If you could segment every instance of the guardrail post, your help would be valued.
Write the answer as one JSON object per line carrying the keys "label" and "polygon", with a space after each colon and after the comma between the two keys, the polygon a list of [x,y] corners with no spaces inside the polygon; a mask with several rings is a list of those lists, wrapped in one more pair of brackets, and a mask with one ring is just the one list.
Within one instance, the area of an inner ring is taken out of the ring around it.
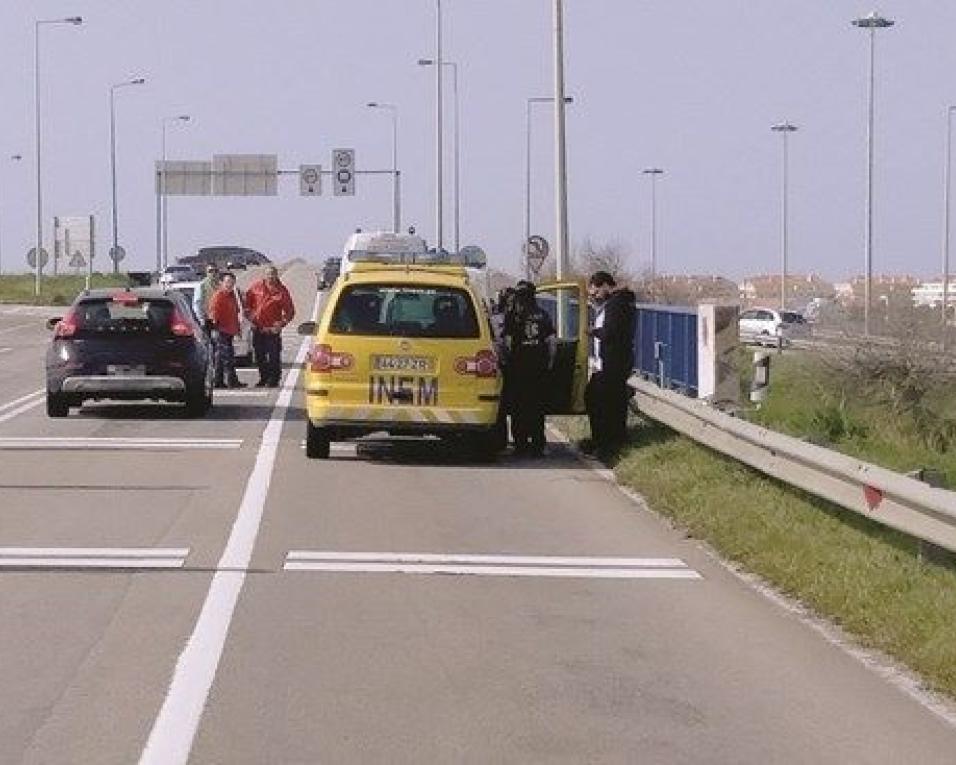
{"label": "guardrail post", "polygon": [[658,384],[662,389],[667,387],[666,375],[665,352],[666,344],[660,341],[655,341],[654,346],[654,357],[657,362],[658,372]]}
{"label": "guardrail post", "polygon": [[[918,558],[921,563],[930,563],[936,565],[952,567],[956,566],[956,557],[946,549],[925,540],[919,539],[918,544]],[[906,475],[920,481],[934,488],[947,489],[942,474],[932,469],[921,468]]]}

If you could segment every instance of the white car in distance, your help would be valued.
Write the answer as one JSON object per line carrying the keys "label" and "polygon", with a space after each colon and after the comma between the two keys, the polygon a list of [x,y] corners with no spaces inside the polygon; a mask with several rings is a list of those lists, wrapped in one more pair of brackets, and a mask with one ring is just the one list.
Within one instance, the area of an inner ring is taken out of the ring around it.
{"label": "white car in distance", "polygon": [[786,346],[795,338],[805,337],[809,334],[808,325],[802,315],[793,311],[781,311],[774,309],[760,307],[748,309],[742,312],[739,317],[739,333],[742,341],[759,345],[777,346],[779,344]]}

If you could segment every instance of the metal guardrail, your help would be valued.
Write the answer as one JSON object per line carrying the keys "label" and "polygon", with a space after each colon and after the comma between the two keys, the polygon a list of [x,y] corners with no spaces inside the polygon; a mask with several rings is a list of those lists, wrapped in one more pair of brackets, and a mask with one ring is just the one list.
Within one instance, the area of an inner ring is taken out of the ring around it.
{"label": "metal guardrail", "polygon": [[665,390],[634,375],[629,383],[636,389],[636,399],[641,412],[698,442],[740,461],[767,475],[885,525],[952,552],[956,552],[956,492],[933,488],[917,480],[827,449],[764,428],[718,411],[704,402]]}

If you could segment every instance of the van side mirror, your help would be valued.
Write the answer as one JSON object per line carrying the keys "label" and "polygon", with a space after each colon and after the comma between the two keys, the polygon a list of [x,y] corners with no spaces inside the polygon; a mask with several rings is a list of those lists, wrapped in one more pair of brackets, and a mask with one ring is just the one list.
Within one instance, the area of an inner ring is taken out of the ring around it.
{"label": "van side mirror", "polygon": [[315,334],[316,328],[316,322],[312,321],[304,322],[298,325],[297,330],[297,334],[301,336],[311,336]]}
{"label": "van side mirror", "polygon": [[46,328],[51,331],[55,329],[57,325],[62,319],[62,317],[51,317],[46,322]]}

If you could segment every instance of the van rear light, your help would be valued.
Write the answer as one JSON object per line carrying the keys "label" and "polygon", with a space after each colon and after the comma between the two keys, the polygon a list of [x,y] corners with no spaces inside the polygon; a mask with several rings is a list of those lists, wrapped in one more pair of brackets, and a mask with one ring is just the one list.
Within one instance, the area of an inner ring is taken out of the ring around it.
{"label": "van rear light", "polygon": [[79,328],[78,323],[77,316],[74,310],[70,309],[56,325],[54,332],[54,338],[66,338],[73,337]]}
{"label": "van rear light", "polygon": [[350,370],[354,365],[354,358],[347,353],[333,351],[331,346],[324,344],[315,344],[310,351],[310,368],[312,372],[321,373]]}
{"label": "van rear light", "polygon": [[196,335],[195,329],[191,322],[180,312],[178,308],[174,308],[170,315],[169,328],[173,335],[181,337],[187,337]]}
{"label": "van rear light", "polygon": [[463,375],[473,375],[479,378],[493,378],[497,376],[498,370],[497,358],[494,352],[489,350],[481,350],[473,357],[461,357],[456,359],[455,366],[456,372]]}
{"label": "van rear light", "polygon": [[111,301],[125,305],[135,305],[139,303],[139,297],[136,293],[127,290],[123,291],[117,292],[111,295]]}

